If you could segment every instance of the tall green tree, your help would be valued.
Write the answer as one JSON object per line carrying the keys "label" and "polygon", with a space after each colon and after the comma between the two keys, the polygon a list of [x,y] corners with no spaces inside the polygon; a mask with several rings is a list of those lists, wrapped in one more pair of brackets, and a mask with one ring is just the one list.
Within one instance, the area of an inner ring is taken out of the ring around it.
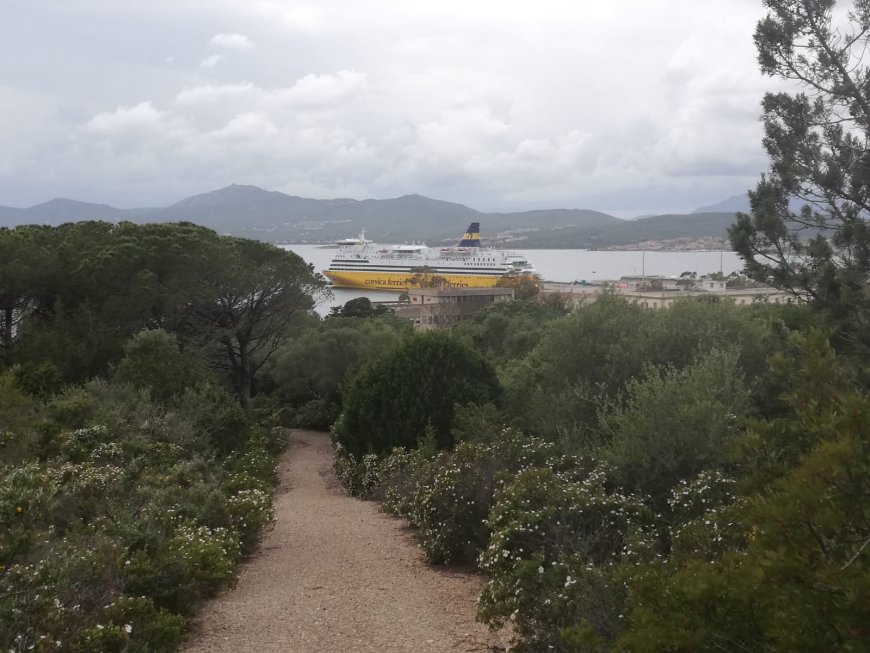
{"label": "tall green tree", "polygon": [[867,223],[870,199],[870,75],[862,59],[870,43],[870,1],[854,0],[846,13],[836,0],[763,0],[769,14],[758,24],[754,37],[763,74],[799,83],[805,91],[797,93],[781,92],[766,94],[763,101],[764,146],[770,158],[770,169],[750,195],[751,215],[740,214],[730,231],[732,246],[744,259],[749,276],[787,290],[823,309],[831,318],[842,342],[866,354],[870,351],[870,296],[866,287],[870,270],[870,230]]}
{"label": "tall green tree", "polygon": [[216,343],[216,366],[229,374],[235,386],[242,406],[250,408],[256,374],[278,348],[297,314],[313,308],[316,296],[325,291],[325,283],[319,275],[297,255],[266,243],[238,238],[222,238],[216,245],[210,259],[210,268],[204,278],[208,291],[192,310],[192,333],[204,343]]}
{"label": "tall green tree", "polygon": [[286,340],[268,364],[266,373],[284,400],[296,404],[312,400],[324,400],[339,404],[347,385],[355,372],[368,362],[382,358],[397,348],[411,333],[410,322],[391,316],[383,316],[376,319],[330,319],[324,320],[304,332]]}
{"label": "tall green tree", "polygon": [[0,229],[0,363],[9,364],[12,358],[13,342],[19,335],[22,321],[39,306],[40,293],[46,273],[51,263],[51,253],[49,245],[49,230],[41,227],[20,227],[14,230]]}

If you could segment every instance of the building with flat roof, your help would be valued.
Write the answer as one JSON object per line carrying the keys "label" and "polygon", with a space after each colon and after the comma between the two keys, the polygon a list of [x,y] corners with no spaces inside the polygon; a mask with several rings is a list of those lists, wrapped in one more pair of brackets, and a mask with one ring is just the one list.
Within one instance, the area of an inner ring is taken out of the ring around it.
{"label": "building with flat roof", "polygon": [[514,292],[513,288],[425,288],[409,290],[409,303],[395,309],[396,315],[411,321],[417,329],[427,330],[448,328],[468,318],[489,304],[514,300]]}
{"label": "building with flat roof", "polygon": [[800,301],[798,297],[778,289],[760,286],[728,288],[725,281],[706,278],[689,280],[691,285],[664,288],[653,285],[628,284],[617,282],[608,282],[590,286],[555,282],[546,282],[542,292],[542,296],[554,296],[576,305],[592,301],[602,292],[610,292],[625,297],[628,301],[653,309],[667,308],[675,302],[688,297],[715,297],[731,301],[739,307],[759,303],[785,304]]}

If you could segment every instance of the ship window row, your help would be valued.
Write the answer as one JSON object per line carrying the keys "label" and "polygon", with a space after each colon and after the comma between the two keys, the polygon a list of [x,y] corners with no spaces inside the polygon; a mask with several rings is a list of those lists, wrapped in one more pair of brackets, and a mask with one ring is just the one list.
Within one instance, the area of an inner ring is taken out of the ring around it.
{"label": "ship window row", "polygon": [[[376,269],[390,271],[410,271],[426,266],[408,266],[380,265],[373,263],[362,265],[343,263],[333,263],[329,266],[329,270],[336,269],[370,271]],[[429,268],[429,270],[458,272],[473,271],[483,271],[506,272],[511,268],[505,267],[499,267],[443,266]]]}
{"label": "ship window row", "polygon": [[[460,274],[464,273],[471,274],[500,276],[508,271],[503,269],[481,268],[438,268],[426,272],[434,274]],[[401,273],[414,274],[410,268],[390,267],[358,267],[335,265],[329,267],[328,271],[376,272]]]}

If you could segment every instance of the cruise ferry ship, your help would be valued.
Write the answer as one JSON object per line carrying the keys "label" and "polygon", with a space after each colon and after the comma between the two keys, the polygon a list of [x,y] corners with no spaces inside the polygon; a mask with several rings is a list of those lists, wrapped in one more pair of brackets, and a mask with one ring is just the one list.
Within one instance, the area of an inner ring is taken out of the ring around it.
{"label": "cruise ferry ship", "polygon": [[534,274],[534,267],[523,255],[513,252],[481,247],[479,223],[473,222],[456,247],[431,248],[421,245],[379,245],[365,239],[364,234],[357,239],[342,241],[327,270],[322,271],[335,287],[398,290],[408,290],[419,279],[426,276],[442,278],[447,286],[458,288],[491,287],[508,274]]}

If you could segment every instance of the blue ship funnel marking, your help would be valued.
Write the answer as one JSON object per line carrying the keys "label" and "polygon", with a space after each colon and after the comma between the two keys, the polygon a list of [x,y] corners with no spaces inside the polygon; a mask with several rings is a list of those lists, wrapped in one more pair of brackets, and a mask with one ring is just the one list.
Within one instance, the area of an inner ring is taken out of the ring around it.
{"label": "blue ship funnel marking", "polygon": [[480,247],[480,226],[478,222],[471,223],[459,244],[459,247]]}

